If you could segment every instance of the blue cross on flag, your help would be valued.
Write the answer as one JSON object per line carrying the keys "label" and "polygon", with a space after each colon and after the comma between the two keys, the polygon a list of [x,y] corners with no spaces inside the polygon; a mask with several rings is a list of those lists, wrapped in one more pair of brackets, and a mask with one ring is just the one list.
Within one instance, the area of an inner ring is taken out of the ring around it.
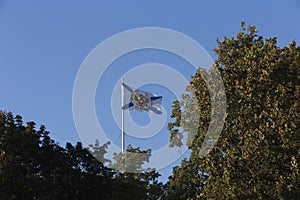
{"label": "blue cross on flag", "polygon": [[130,87],[124,83],[122,83],[122,86],[126,89],[124,97],[125,103],[122,107],[123,110],[128,109],[134,109],[140,111],[151,111],[157,114],[162,114],[161,108],[162,96],[158,96],[149,92],[141,91],[143,90],[135,89]]}

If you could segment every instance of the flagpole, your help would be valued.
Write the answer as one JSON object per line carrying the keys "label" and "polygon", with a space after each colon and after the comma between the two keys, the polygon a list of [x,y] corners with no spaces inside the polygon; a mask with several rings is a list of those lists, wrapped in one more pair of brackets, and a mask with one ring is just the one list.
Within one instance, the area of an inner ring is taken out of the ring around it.
{"label": "flagpole", "polygon": [[[122,112],[121,110],[122,114],[122,120],[121,118],[122,122],[122,146],[121,144],[122,148],[122,155],[124,155],[125,145],[125,136],[124,138],[125,134],[124,136],[125,132],[124,125],[125,125],[124,120],[124,109],[121,108]],[[122,93],[121,91],[122,95],[122,106],[126,105],[125,104],[124,99],[124,85],[123,87],[124,81],[124,77],[122,77],[121,86],[122,90],[121,88]]]}

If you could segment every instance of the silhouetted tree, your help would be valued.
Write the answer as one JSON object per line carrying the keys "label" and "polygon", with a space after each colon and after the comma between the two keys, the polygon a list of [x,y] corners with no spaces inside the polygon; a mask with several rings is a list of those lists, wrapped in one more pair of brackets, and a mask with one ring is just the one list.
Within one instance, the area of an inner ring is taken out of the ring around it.
{"label": "silhouetted tree", "polygon": [[[49,133],[43,125],[36,131],[34,122],[28,122],[25,126],[20,115],[14,117],[11,112],[0,112],[0,199],[87,199],[103,199],[108,200],[121,199],[154,199],[161,194],[161,183],[157,182],[158,172],[143,173],[136,176],[122,175],[121,171],[112,170],[104,165],[108,161],[104,156],[108,143],[100,146],[98,141],[88,149],[83,147],[79,141],[74,147],[71,143],[67,143],[65,147],[61,147],[50,138]],[[102,162],[98,162],[99,157]]]}

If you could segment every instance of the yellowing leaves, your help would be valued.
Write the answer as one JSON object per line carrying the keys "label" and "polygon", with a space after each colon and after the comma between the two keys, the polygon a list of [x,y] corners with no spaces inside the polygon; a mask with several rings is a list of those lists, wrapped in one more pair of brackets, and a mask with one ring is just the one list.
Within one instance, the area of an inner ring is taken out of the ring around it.
{"label": "yellowing leaves", "polygon": [[[200,191],[199,196],[211,199],[294,199],[299,191],[297,184],[296,176],[299,182],[300,142],[300,97],[300,49],[294,41],[287,47],[278,47],[276,38],[263,39],[262,35],[258,37],[256,28],[251,26],[246,29],[243,23],[241,32],[235,37],[226,38],[222,41],[218,40],[218,48],[213,49],[219,58],[214,62],[222,69],[222,76],[226,91],[227,101],[227,116],[223,131],[214,150],[202,160],[196,157],[201,145],[201,138],[206,131],[208,123],[207,116],[210,109],[207,94],[200,92],[196,93],[198,99],[204,100],[199,102],[201,109],[200,120],[197,137],[194,142],[193,152],[190,160],[196,161],[189,164],[189,168],[201,170],[210,174],[208,178],[193,175],[191,170],[188,174],[190,179],[205,182],[205,186]],[[199,75],[193,77],[191,86],[202,92],[205,84]],[[185,172],[179,168],[176,174]],[[193,186],[187,190],[193,192]],[[180,191],[185,192],[177,188]]]}

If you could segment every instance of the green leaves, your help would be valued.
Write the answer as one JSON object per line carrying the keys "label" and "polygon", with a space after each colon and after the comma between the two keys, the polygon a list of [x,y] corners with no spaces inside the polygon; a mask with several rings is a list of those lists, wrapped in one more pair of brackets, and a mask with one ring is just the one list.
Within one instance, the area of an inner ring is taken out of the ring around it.
{"label": "green leaves", "polygon": [[[200,109],[200,118],[196,136],[191,147],[193,151],[188,161],[183,161],[181,167],[175,168],[169,182],[171,188],[174,193],[180,192],[189,194],[183,195],[181,199],[185,199],[186,195],[193,199],[295,199],[300,195],[299,186],[300,138],[300,92],[300,48],[294,40],[286,47],[280,48],[277,44],[276,38],[263,39],[258,33],[255,26],[249,26],[246,30],[244,21],[242,27],[236,37],[225,38],[221,41],[217,39],[218,47],[214,50],[218,57],[215,63],[221,74],[225,85],[227,100],[227,116],[222,133],[214,149],[203,159],[199,159],[199,151],[208,127],[211,113],[210,100],[207,88],[202,76],[198,73],[194,75],[188,89],[192,87],[198,100]],[[176,126],[168,126],[171,133],[170,141],[177,140],[179,133],[173,130],[182,128],[180,123],[174,123]],[[173,108],[177,114],[181,109],[181,117],[185,114],[182,105],[189,103],[185,102]],[[197,183],[188,188],[186,186],[188,182]],[[208,177],[199,176],[204,173],[208,173]],[[181,118],[172,115],[176,120]]]}

